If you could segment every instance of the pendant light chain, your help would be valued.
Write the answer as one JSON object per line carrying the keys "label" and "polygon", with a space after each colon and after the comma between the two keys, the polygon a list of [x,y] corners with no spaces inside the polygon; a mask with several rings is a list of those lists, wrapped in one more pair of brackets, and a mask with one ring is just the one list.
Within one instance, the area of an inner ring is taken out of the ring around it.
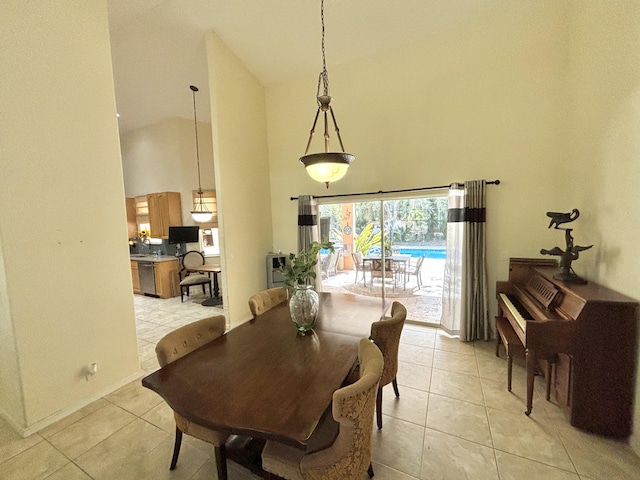
{"label": "pendant light chain", "polygon": [[202,190],[201,185],[199,150],[198,134],[197,123],[196,103],[195,98],[195,92],[199,90],[194,86],[189,86],[193,94],[193,99],[194,121],[195,136],[196,144],[196,148],[197,166],[198,176],[199,194]]}
{"label": "pendant light chain", "polygon": [[[328,75],[326,67],[325,41],[325,34],[324,11],[324,0],[321,0],[321,26],[322,40],[321,45],[323,66],[323,70],[321,76],[323,82],[324,88],[323,94],[328,97],[329,93],[329,86]],[[319,93],[319,87],[318,90]]]}

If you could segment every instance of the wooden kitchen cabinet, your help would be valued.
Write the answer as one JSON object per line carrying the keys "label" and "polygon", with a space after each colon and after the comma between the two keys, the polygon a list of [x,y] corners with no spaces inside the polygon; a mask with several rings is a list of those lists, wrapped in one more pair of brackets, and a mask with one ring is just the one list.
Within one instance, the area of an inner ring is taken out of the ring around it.
{"label": "wooden kitchen cabinet", "polygon": [[182,225],[182,216],[180,192],[161,192],[147,195],[149,221],[151,237],[158,238],[168,238],[168,229],[170,225],[174,226],[178,226]]}
{"label": "wooden kitchen cabinet", "polygon": [[128,238],[133,238],[137,236],[138,232],[137,222],[136,215],[136,202],[135,198],[131,197],[126,197],[126,214],[127,220]]}
{"label": "wooden kitchen cabinet", "polygon": [[179,295],[178,268],[178,259],[170,261],[156,262],[155,265],[155,272],[156,294],[161,298],[169,298]]}
{"label": "wooden kitchen cabinet", "polygon": [[138,268],[138,262],[134,260],[130,261],[133,287],[133,292],[137,294],[141,293],[140,292],[140,286]]}
{"label": "wooden kitchen cabinet", "polygon": [[[161,298],[169,298],[177,296],[180,292],[179,285],[179,274],[178,276],[179,262],[177,258],[175,260],[155,261],[154,266],[155,294]],[[133,288],[134,294],[142,294],[140,286],[138,260],[130,260]],[[149,262],[149,259],[144,259],[143,262]]]}

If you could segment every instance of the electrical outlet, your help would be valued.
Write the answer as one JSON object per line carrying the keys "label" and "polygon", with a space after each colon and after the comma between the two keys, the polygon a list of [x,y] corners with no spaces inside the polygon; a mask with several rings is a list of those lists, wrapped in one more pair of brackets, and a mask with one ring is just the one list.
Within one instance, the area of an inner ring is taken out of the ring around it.
{"label": "electrical outlet", "polygon": [[504,252],[501,252],[500,257],[502,261],[508,261],[509,257],[508,258],[508,253],[506,251],[502,251]]}
{"label": "electrical outlet", "polygon": [[93,378],[97,373],[97,363],[92,363],[87,367],[86,374],[86,379],[87,381]]}

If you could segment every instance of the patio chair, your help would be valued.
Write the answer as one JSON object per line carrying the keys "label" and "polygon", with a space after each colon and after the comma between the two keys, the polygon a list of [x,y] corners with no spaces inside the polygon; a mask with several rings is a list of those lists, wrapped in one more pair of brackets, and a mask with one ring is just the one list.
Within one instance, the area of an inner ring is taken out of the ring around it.
{"label": "patio chair", "polygon": [[[383,279],[382,260],[375,259],[370,262],[371,264],[370,274],[371,278],[371,284],[373,287],[373,279],[378,278]],[[384,279],[389,278],[393,280],[393,287],[395,288],[397,284],[396,269],[394,263],[390,259],[386,259],[385,262]]]}
{"label": "patio chair", "polygon": [[355,252],[351,254],[356,271],[355,281],[353,282],[357,284],[358,280],[359,274],[362,273],[362,280],[366,285],[366,271],[370,271],[370,267],[368,263],[363,262],[363,256],[361,252]]}
{"label": "patio chair", "polygon": [[422,286],[421,273],[421,268],[425,258],[425,256],[421,256],[423,257],[419,257],[415,264],[410,265],[406,273],[408,280],[413,274],[416,278],[417,289],[420,290]]}

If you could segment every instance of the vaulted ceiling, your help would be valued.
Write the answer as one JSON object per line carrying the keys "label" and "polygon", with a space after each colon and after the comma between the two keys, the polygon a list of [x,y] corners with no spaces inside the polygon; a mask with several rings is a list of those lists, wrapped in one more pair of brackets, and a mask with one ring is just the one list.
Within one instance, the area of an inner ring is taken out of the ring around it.
{"label": "vaulted ceiling", "polygon": [[[120,130],[124,132],[175,116],[193,118],[191,83],[201,89],[198,99],[198,117],[208,119],[207,71],[204,34],[211,29],[231,48],[260,82],[267,86],[287,79],[319,73],[321,69],[321,39],[320,0],[108,0],[108,5],[117,106],[120,117]],[[329,74],[333,65],[348,62],[405,45],[435,38],[457,23],[509,4],[509,0],[325,0],[326,55]]]}

